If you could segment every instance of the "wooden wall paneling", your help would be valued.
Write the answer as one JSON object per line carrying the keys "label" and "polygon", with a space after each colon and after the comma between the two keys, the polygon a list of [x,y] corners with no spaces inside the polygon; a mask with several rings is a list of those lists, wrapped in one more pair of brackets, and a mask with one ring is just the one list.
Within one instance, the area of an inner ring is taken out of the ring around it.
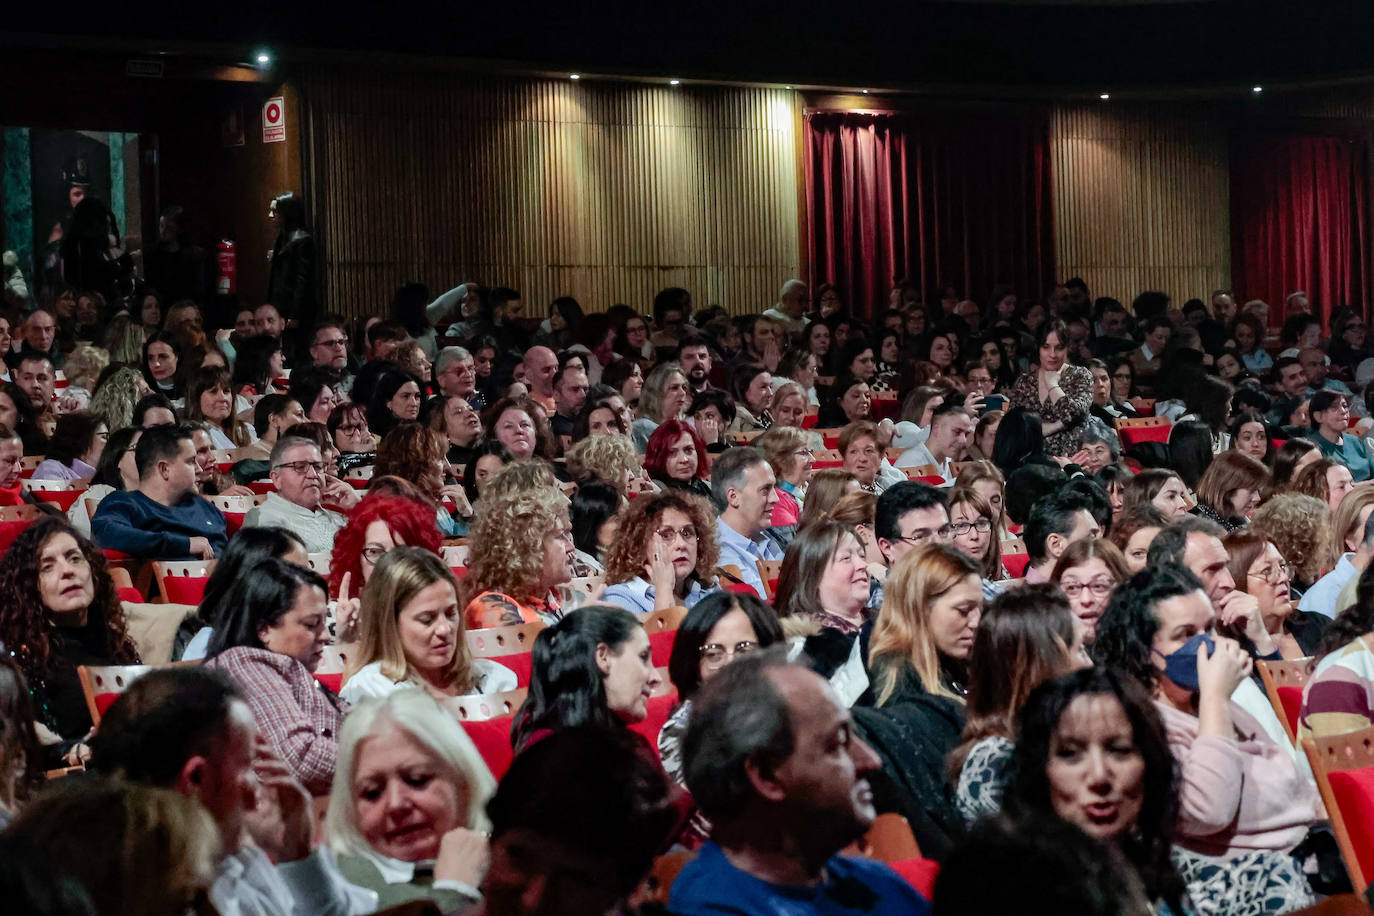
{"label": "wooden wall paneling", "polygon": [[647,310],[657,289],[678,284],[692,291],[697,303],[718,302],[733,312],[762,310],[772,303],[783,280],[798,274],[796,146],[791,93],[756,89],[678,88],[510,78],[372,74],[365,79],[320,68],[305,79],[311,99],[316,220],[326,238],[323,280],[331,306],[353,315],[388,303],[396,285],[411,280],[426,282],[435,293],[468,278],[520,288],[528,314],[541,314],[556,295],[574,295],[590,310],[622,302]]}
{"label": "wooden wall paneling", "polygon": [[1225,119],[1200,111],[1142,104],[1129,106],[1074,105],[1057,108],[1052,114],[1056,250],[1060,277],[1082,276],[1096,296],[1111,295],[1128,304],[1143,289],[1161,289],[1180,302],[1195,296],[1206,299],[1211,290],[1230,285],[1228,151]]}

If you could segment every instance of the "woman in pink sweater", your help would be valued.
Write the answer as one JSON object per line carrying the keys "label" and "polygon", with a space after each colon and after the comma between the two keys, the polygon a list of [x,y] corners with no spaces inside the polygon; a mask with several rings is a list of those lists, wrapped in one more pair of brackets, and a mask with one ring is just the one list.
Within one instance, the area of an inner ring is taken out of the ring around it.
{"label": "woman in pink sweater", "polygon": [[1180,771],[1179,814],[1173,857],[1199,915],[1283,913],[1312,903],[1313,894],[1292,851],[1325,814],[1315,787],[1298,771],[1289,753],[1272,742],[1257,722],[1229,698],[1251,671],[1251,658],[1234,640],[1213,636],[1213,608],[1200,582],[1186,570],[1168,565],[1138,574],[1115,591],[1100,621],[1092,653],[1097,663],[1134,674],[1152,693]]}

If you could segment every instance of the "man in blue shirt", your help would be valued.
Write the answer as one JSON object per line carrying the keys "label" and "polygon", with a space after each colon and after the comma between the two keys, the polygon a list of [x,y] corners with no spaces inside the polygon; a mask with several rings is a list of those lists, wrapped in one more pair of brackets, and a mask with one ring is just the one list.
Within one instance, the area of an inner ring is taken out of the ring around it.
{"label": "man in blue shirt", "polygon": [[738,567],[742,581],[750,586],[760,598],[766,598],[767,594],[756,563],[760,560],[781,561],[783,551],[763,533],[771,524],[772,511],[778,500],[774,474],[763,453],[753,446],[726,449],[713,465],[711,477],[712,496],[721,512],[717,521],[717,539],[720,550],[719,565]]}
{"label": "man in blue shirt", "polygon": [[806,668],[786,661],[785,651],[774,649],[749,654],[722,669],[697,693],[682,747],[685,778],[696,803],[713,824],[712,839],[684,869],[671,889],[670,910],[678,916],[710,914],[765,914],[769,916],[845,914],[927,914],[929,905],[906,881],[881,862],[838,855],[840,850],[863,835],[876,817],[871,789],[864,775],[880,768],[878,755],[853,733],[849,711],[825,679]]}
{"label": "man in blue shirt", "polygon": [[135,557],[149,559],[210,559],[223,551],[227,540],[224,514],[199,495],[196,485],[197,463],[191,432],[188,427],[167,425],[145,429],[135,450],[135,462],[140,478],[138,490],[113,492],[102,499],[92,520],[93,539],[100,547],[118,550]]}

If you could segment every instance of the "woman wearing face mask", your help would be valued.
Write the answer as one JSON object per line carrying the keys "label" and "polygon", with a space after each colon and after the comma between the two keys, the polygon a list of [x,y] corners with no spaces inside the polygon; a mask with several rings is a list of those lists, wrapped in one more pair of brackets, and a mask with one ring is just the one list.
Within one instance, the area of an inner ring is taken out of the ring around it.
{"label": "woman wearing face mask", "polygon": [[870,595],[870,581],[865,555],[859,537],[850,526],[822,520],[801,530],[787,549],[780,571],[773,603],[790,638],[806,651],[811,668],[830,680],[845,701],[851,704],[866,688],[857,636],[867,620],[865,611]]}
{"label": "woman wearing face mask", "polygon": [[970,825],[980,817],[995,816],[1001,811],[1007,764],[1015,744],[1014,723],[1029,692],[1044,681],[1091,665],[1082,646],[1082,628],[1077,626],[1062,592],[1047,584],[1015,587],[990,603],[980,622],[970,660],[972,675],[969,687],[967,720],[959,746],[949,756],[948,770],[957,781],[956,800],[961,814]]}
{"label": "woman wearing face mask", "polygon": [[205,666],[221,671],[240,686],[262,733],[312,795],[326,794],[333,778],[339,730],[346,708],[340,699],[312,676],[331,640],[327,625],[327,583],[310,569],[271,558],[260,563],[236,583],[225,600],[226,618],[214,624]]}
{"label": "woman wearing face mask", "polygon": [[1136,575],[1113,594],[1101,621],[1091,653],[1097,665],[1135,677],[1150,692],[1164,725],[1181,777],[1174,858],[1200,916],[1238,912],[1279,913],[1311,904],[1313,895],[1301,867],[1290,853],[1325,814],[1312,782],[1300,773],[1290,753],[1270,740],[1262,725],[1230,698],[1252,670],[1251,656],[1233,639],[1212,636],[1213,608],[1199,580],[1186,570],[1166,565]]}
{"label": "woman wearing face mask", "polygon": [[556,730],[588,725],[618,729],[646,719],[648,699],[663,681],[652,661],[652,652],[646,632],[635,615],[619,607],[592,605],[583,607],[540,632],[534,642],[529,694],[515,717],[511,742],[517,753]]}
{"label": "woman wearing face mask", "polygon": [[676,492],[641,497],[634,500],[624,515],[606,557],[604,602],[642,614],[677,606],[691,607],[715,589],[713,571],[719,559],[711,514],[704,500]]}
{"label": "woman wearing face mask", "polygon": [[1088,369],[1068,363],[1068,331],[1063,321],[1054,320],[1046,323],[1037,334],[1039,365],[1021,375],[1013,389],[1011,399],[1013,404],[1034,411],[1041,416],[1048,454],[1068,457],[1078,451],[1083,421],[1088,416],[1092,400],[1093,379]]}
{"label": "woman wearing face mask", "polygon": [[1071,609],[1081,631],[1083,645],[1091,645],[1096,637],[1097,624],[1113,590],[1130,576],[1120,550],[1111,541],[1104,539],[1085,539],[1071,543],[1057,561],[1050,579],[1057,584],[1069,600]]}
{"label": "woman wearing face mask", "polygon": [[381,697],[403,688],[419,688],[440,700],[458,696],[500,693],[517,687],[516,673],[498,663],[472,657],[466,641],[456,578],[436,553],[427,548],[398,546],[380,557],[362,592],[359,620],[359,646],[351,658],[340,696],[352,705],[368,697]]}
{"label": "woman wearing face mask", "polygon": [[1017,737],[1003,806],[1014,823],[1037,817],[1052,817],[1072,825],[1094,839],[1115,847],[1134,871],[1156,916],[1184,916],[1194,911],[1185,886],[1171,860],[1172,842],[1180,810],[1173,757],[1158,713],[1138,683],[1108,668],[1093,667],[1047,681],[1030,693],[1016,720]]}
{"label": "woman wearing face mask", "polygon": [[349,715],[339,737],[338,766],[330,793],[323,840],[337,859],[340,871],[351,883],[376,892],[379,906],[390,908],[412,901],[430,900],[445,912],[465,912],[482,900],[478,887],[488,857],[486,803],[495,790],[495,781],[463,727],[431,697],[419,690],[397,690],[383,697],[363,700]]}
{"label": "woman wearing face mask", "polygon": [[1259,620],[1245,619],[1244,635],[1258,657],[1293,659],[1310,657],[1318,647],[1331,619],[1323,614],[1299,611],[1290,593],[1291,570],[1274,544],[1257,531],[1244,530],[1230,533],[1223,541],[1228,557],[1227,565],[1238,590],[1254,596],[1259,604]]}

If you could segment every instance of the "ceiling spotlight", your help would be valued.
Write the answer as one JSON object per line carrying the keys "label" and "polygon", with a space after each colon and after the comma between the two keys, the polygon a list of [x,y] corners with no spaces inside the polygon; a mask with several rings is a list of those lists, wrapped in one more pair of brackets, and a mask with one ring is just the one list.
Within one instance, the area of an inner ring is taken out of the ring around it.
{"label": "ceiling spotlight", "polygon": [[787,90],[791,90],[792,88],[792,86],[790,85],[786,85],[784,88]]}
{"label": "ceiling spotlight", "polygon": [[669,81],[669,85],[674,86],[680,85],[680,80],[676,79],[672,79]]}
{"label": "ceiling spotlight", "polygon": [[266,51],[258,51],[255,55],[256,62],[261,65],[267,65],[271,63],[272,59],[271,55]]}
{"label": "ceiling spotlight", "polygon": [[580,75],[576,73],[572,73],[569,77],[573,81],[580,80]]}
{"label": "ceiling spotlight", "polygon": [[1110,97],[1109,93],[1104,92],[1099,95],[1100,100],[1108,100]]}
{"label": "ceiling spotlight", "polygon": [[867,89],[863,89],[862,92],[864,94],[869,94],[869,90]]}
{"label": "ceiling spotlight", "polygon": [[1263,87],[1259,85],[1252,86],[1252,93],[1259,94],[1263,92]]}

